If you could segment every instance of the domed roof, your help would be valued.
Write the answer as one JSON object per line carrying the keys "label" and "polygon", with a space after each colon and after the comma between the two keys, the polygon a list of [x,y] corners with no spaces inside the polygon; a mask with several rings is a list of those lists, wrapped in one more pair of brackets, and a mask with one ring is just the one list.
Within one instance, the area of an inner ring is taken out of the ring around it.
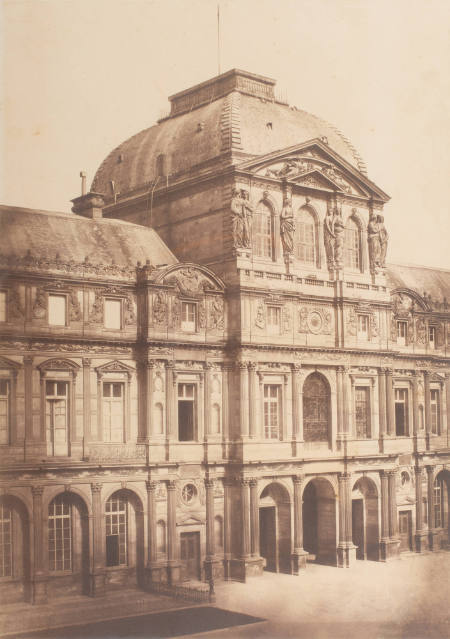
{"label": "domed roof", "polygon": [[325,140],[330,147],[358,170],[365,173],[364,163],[352,145],[336,128],[319,118],[276,99],[274,92],[275,80],[238,70],[233,70],[213,79],[170,97],[171,114],[153,126],[137,134],[113,150],[99,168],[93,181],[91,191],[103,194],[109,201],[116,192],[123,195],[155,181],[177,176],[188,171],[192,174],[199,173],[227,159],[236,163],[317,138]]}

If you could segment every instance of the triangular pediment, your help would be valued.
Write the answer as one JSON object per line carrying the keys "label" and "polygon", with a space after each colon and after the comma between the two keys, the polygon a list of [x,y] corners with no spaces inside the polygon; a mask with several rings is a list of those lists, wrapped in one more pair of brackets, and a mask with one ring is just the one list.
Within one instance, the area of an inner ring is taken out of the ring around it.
{"label": "triangular pediment", "polygon": [[331,149],[325,142],[316,139],[302,144],[245,161],[236,168],[261,178],[284,181],[315,188],[344,193],[358,197],[372,198],[388,202],[389,196],[380,189],[363,174]]}

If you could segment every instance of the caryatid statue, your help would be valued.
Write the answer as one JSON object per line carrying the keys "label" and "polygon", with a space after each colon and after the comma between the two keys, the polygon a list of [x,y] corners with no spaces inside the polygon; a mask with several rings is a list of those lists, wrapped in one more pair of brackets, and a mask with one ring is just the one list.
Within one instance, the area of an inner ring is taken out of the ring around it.
{"label": "caryatid statue", "polygon": [[289,254],[293,253],[294,245],[294,239],[295,225],[291,201],[289,197],[284,197],[283,202],[283,206],[280,217],[280,233],[284,254]]}
{"label": "caryatid statue", "polygon": [[344,234],[345,228],[342,216],[342,210],[338,210],[336,206],[333,217],[333,228],[335,237],[334,246],[334,261],[336,269],[343,269],[344,243]]}
{"label": "caryatid statue", "polygon": [[249,192],[243,189],[241,192],[242,199],[243,221],[243,248],[251,248],[251,238],[252,220],[253,212],[254,208],[250,200]]}
{"label": "caryatid statue", "polygon": [[324,242],[327,260],[328,268],[334,268],[335,264],[335,241],[336,237],[334,231],[334,218],[332,208],[328,207],[324,222]]}
{"label": "caryatid statue", "polygon": [[370,216],[368,227],[368,241],[369,255],[370,269],[372,273],[375,273],[380,265],[381,248],[380,235],[380,227],[378,217],[374,212]]}
{"label": "caryatid statue", "polygon": [[244,213],[243,200],[239,189],[233,189],[231,203],[232,223],[234,247],[237,248],[244,248]]}
{"label": "caryatid statue", "polygon": [[386,264],[386,258],[387,248],[389,236],[384,224],[384,218],[382,215],[378,215],[377,218],[379,229],[380,254],[379,261],[380,267],[385,268]]}

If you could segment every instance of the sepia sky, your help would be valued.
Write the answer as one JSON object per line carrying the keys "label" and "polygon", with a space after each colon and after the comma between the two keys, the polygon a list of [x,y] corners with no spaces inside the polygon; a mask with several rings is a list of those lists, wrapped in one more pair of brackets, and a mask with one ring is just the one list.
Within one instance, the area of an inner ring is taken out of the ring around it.
{"label": "sepia sky", "polygon": [[[450,2],[446,0],[221,0],[221,72],[237,67],[277,79],[277,86],[291,104],[320,116],[338,127],[353,143],[367,164],[369,177],[393,198],[386,208],[386,223],[390,235],[389,260],[450,268]],[[218,74],[216,0],[1,0],[2,92],[0,203],[62,211],[70,210],[70,199],[80,194],[80,169],[87,170],[89,184],[104,157],[124,139],[151,125],[168,110],[167,96]]]}

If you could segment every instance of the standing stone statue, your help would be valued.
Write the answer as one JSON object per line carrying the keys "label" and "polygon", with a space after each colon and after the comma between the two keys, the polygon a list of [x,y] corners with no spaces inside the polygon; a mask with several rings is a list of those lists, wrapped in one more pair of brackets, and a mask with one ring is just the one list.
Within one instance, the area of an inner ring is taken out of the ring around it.
{"label": "standing stone statue", "polygon": [[342,217],[342,211],[340,211],[336,208],[334,213],[333,220],[333,227],[335,236],[334,249],[334,255],[335,267],[339,269],[343,269],[344,241],[344,234],[345,228],[344,223]]}
{"label": "standing stone statue", "polygon": [[378,217],[376,214],[372,213],[369,220],[368,229],[368,242],[369,254],[370,268],[371,272],[376,272],[378,267],[380,266],[380,256],[381,252],[380,235],[380,227],[378,221]]}
{"label": "standing stone statue", "polygon": [[241,191],[242,199],[243,221],[243,248],[250,248],[251,244],[251,230],[252,226],[253,206],[250,200],[249,193],[246,189]]}
{"label": "standing stone statue", "polygon": [[379,263],[382,268],[385,268],[386,264],[386,258],[387,248],[389,236],[384,224],[384,216],[378,214],[377,218],[379,229],[380,253]]}
{"label": "standing stone statue", "polygon": [[283,206],[280,217],[280,232],[284,255],[293,253],[294,245],[294,238],[295,226],[292,206],[289,197],[285,197],[283,201]]}
{"label": "standing stone statue", "polygon": [[327,260],[328,268],[334,268],[335,264],[335,243],[336,237],[334,231],[334,219],[332,210],[328,207],[326,216],[324,222],[324,242]]}
{"label": "standing stone statue", "polygon": [[240,191],[237,189],[233,189],[231,203],[232,223],[234,247],[237,248],[243,248],[244,244],[244,214],[243,203]]}

